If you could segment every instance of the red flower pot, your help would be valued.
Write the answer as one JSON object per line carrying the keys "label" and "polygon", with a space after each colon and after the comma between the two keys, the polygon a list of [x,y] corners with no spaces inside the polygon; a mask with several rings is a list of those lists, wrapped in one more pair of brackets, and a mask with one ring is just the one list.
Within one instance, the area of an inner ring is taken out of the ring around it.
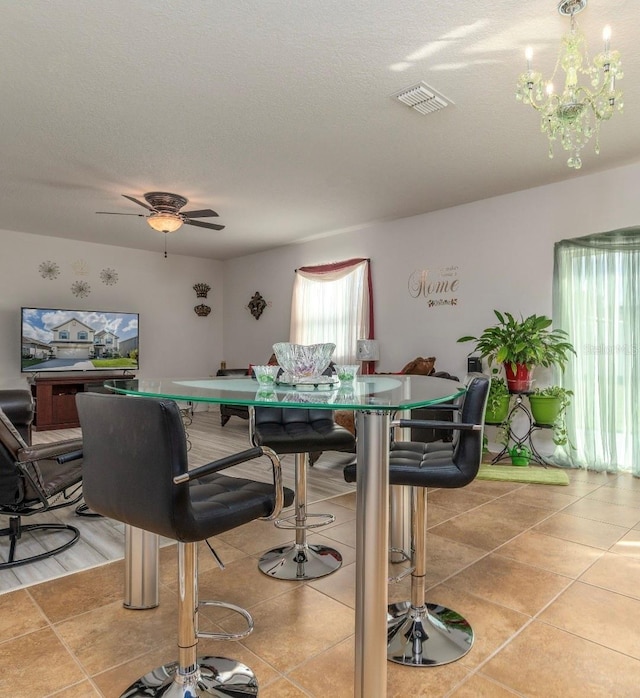
{"label": "red flower pot", "polygon": [[532,382],[533,367],[529,367],[524,364],[516,364],[516,372],[513,371],[511,363],[506,362],[504,365],[508,389],[510,393],[521,393],[530,391]]}

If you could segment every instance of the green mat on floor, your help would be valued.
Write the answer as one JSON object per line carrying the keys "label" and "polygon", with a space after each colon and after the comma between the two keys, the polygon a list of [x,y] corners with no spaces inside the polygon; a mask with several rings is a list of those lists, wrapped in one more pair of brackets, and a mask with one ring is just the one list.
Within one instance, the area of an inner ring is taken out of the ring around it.
{"label": "green mat on floor", "polygon": [[523,466],[503,465],[499,464],[493,465],[482,463],[476,479],[482,480],[495,481],[506,481],[524,483],[558,485],[569,485],[569,475],[563,470],[551,467],[547,468],[539,466]]}

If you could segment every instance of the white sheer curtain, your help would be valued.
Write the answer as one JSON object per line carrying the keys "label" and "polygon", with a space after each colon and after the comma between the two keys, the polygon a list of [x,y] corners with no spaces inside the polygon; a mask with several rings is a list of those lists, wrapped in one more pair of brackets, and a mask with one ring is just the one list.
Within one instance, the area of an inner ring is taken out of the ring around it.
{"label": "white sheer curtain", "polygon": [[301,344],[311,344],[323,342],[334,342],[336,347],[332,360],[337,363],[357,363],[356,350],[358,339],[372,338],[373,327],[372,316],[369,259],[357,260],[313,267],[304,267],[297,270],[294,283],[291,314],[290,341]]}
{"label": "white sheer curtain", "polygon": [[568,332],[577,354],[569,363],[562,379],[565,386],[575,392],[567,413],[567,426],[574,449],[564,448],[561,454],[564,464],[602,471],[630,471],[640,477],[640,227],[558,242],[555,247],[554,290],[554,324]]}

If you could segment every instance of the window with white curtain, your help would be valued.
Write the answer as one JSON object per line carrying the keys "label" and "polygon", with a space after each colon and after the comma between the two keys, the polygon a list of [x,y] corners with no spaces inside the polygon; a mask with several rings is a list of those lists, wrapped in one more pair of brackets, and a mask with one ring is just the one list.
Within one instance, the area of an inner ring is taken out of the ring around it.
{"label": "window with white curtain", "polygon": [[336,345],[332,360],[337,363],[356,363],[357,340],[373,338],[372,302],[370,268],[369,259],[352,259],[345,262],[297,269],[294,283],[291,314],[290,341],[301,344],[332,342]]}
{"label": "window with white curtain", "polygon": [[564,448],[563,459],[569,465],[610,472],[630,471],[640,477],[640,227],[560,241],[555,247],[554,274],[554,324],[567,331],[578,355],[569,362],[563,379],[564,386],[574,392],[572,403],[567,412],[567,426],[574,449]]}

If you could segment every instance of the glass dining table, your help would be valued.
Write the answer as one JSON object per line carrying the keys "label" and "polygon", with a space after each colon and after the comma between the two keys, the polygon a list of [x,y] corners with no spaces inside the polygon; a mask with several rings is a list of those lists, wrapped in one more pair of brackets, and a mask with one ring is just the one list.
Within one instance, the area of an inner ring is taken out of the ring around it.
{"label": "glass dining table", "polygon": [[[461,383],[447,379],[408,375],[363,375],[346,384],[328,382],[303,386],[264,385],[249,377],[222,377],[206,379],[121,379],[106,381],[104,386],[114,392],[127,395],[169,398],[178,401],[269,407],[355,410],[356,415],[357,455],[356,520],[355,659],[354,696],[358,698],[384,698],[387,694],[387,601],[389,533],[389,454],[391,417],[393,413],[447,402],[463,394],[465,389]],[[141,564],[145,568],[157,567],[157,544],[150,549],[127,544],[124,565]],[[140,579],[153,577],[153,570],[143,570]],[[142,560],[130,560],[135,554]]]}

